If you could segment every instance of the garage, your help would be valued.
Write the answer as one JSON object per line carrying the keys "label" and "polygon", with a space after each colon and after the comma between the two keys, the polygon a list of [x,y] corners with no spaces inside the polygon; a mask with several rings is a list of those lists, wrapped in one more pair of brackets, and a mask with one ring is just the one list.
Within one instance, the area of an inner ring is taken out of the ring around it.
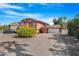
{"label": "garage", "polygon": [[[68,30],[66,28],[63,28],[60,30],[60,26],[59,25],[52,25],[52,26],[48,26],[48,33],[55,33],[58,34],[58,33],[62,33],[62,34],[68,34]],[[61,31],[61,32],[60,32]]]}
{"label": "garage", "polygon": [[59,30],[60,26],[58,25],[50,25],[52,26],[48,26],[48,33],[59,33],[60,29]]}
{"label": "garage", "polygon": [[48,29],[48,33],[59,33],[59,29]]}

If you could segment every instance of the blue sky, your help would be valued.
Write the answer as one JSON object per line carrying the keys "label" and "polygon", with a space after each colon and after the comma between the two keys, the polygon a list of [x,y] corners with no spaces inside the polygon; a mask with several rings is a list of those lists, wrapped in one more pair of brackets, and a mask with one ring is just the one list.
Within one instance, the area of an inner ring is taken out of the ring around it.
{"label": "blue sky", "polygon": [[0,23],[3,24],[9,24],[13,22],[18,22],[25,18],[32,18],[38,20],[43,21],[47,23],[52,24],[53,17],[54,18],[56,18],[62,16],[67,16],[68,19],[66,20],[68,20],[74,17],[74,15],[79,13],[79,4],[73,3],[8,3],[10,4],[6,3],[7,4],[0,3]]}

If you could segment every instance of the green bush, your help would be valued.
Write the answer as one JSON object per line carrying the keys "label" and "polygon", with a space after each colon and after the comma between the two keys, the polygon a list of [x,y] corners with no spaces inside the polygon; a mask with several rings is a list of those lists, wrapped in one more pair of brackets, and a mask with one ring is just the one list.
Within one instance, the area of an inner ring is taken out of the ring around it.
{"label": "green bush", "polygon": [[73,18],[75,19],[70,20],[67,25],[68,29],[69,36],[70,35],[74,36],[78,38],[79,38],[79,19],[77,19]]}
{"label": "green bush", "polygon": [[29,27],[23,26],[19,28],[16,30],[16,34],[17,33],[19,37],[21,37],[25,38],[34,36],[36,33],[36,28]]}

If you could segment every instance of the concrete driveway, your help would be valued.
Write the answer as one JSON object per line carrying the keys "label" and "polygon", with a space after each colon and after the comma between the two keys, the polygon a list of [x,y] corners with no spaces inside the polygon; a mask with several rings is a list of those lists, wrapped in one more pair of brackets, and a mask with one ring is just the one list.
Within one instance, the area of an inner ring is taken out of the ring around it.
{"label": "concrete driveway", "polygon": [[62,39],[60,40],[59,40],[55,38],[59,36],[57,36],[53,33],[41,33],[43,34],[39,34],[34,37],[30,38],[18,38],[17,39],[16,34],[4,34],[0,35],[0,55],[5,56],[65,56],[70,55],[70,54],[67,48]]}

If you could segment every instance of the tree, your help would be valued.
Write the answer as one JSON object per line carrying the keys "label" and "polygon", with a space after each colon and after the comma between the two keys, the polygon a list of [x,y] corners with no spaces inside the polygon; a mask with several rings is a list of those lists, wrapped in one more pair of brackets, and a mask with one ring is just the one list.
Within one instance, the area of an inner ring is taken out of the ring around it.
{"label": "tree", "polygon": [[53,20],[54,25],[58,25],[58,21],[55,17]]}
{"label": "tree", "polygon": [[64,22],[67,18],[66,16],[63,16],[63,17]]}
{"label": "tree", "polygon": [[21,22],[25,21],[31,18],[24,18],[26,19],[22,19]]}
{"label": "tree", "polygon": [[68,30],[68,34],[76,37],[79,38],[79,15],[78,14],[73,17],[75,18],[72,18],[72,19],[68,21],[67,26]]}
{"label": "tree", "polygon": [[58,20],[60,27],[65,28],[67,27],[66,24],[65,20],[68,18],[65,16],[63,17],[59,17]]}
{"label": "tree", "polygon": [[76,19],[79,19],[79,14],[77,14],[73,17]]}
{"label": "tree", "polygon": [[61,27],[65,27],[66,26],[66,22],[64,21],[68,18],[65,16],[61,17],[58,17],[58,19],[54,18],[53,21],[54,25],[60,25]]}
{"label": "tree", "polygon": [[62,27],[64,23],[63,20],[63,18],[61,17],[59,17],[58,20],[60,26]]}
{"label": "tree", "polygon": [[62,30],[61,28],[63,27],[64,22],[63,21],[63,17],[59,17],[58,20],[58,22],[60,26],[59,32],[60,32],[61,34]]}
{"label": "tree", "polygon": [[68,18],[65,16],[63,17],[58,17],[58,19],[54,18],[53,21],[54,25],[60,25],[60,34],[62,29],[63,28],[67,28],[65,20]]}
{"label": "tree", "polygon": [[67,22],[66,21],[67,17],[65,15],[63,18],[64,23],[64,27],[67,28]]}

